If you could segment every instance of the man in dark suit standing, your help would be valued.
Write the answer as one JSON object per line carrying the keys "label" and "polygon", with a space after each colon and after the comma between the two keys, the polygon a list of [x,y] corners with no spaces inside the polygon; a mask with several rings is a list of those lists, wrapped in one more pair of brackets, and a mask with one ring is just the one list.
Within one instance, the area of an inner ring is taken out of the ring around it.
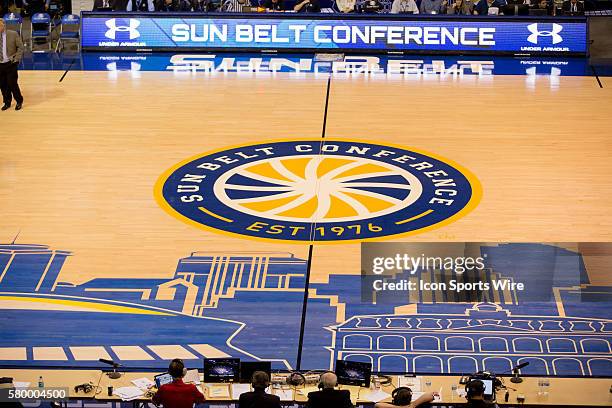
{"label": "man in dark suit standing", "polygon": [[350,392],[347,390],[337,390],[334,388],[337,384],[337,377],[333,372],[328,372],[321,375],[319,387],[322,390],[309,393],[307,405],[308,408],[353,408],[353,405],[350,399]]}
{"label": "man in dark suit standing", "polygon": [[22,58],[24,47],[20,36],[17,32],[6,29],[4,21],[0,18],[0,86],[4,104],[1,110],[4,111],[10,108],[13,96],[17,104],[15,110],[22,110],[23,98],[18,83],[18,65]]}
{"label": "man in dark suit standing", "polygon": [[252,381],[252,386],[254,391],[241,394],[239,400],[237,408],[281,408],[280,399],[278,396],[266,393],[265,390],[270,384],[270,379],[267,373],[260,371],[253,372]]}

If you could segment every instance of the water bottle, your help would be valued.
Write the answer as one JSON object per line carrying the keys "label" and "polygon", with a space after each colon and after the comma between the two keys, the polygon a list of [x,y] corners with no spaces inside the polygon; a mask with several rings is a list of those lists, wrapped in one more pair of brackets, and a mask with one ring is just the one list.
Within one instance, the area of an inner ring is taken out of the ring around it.
{"label": "water bottle", "polygon": [[44,388],[44,384],[43,377],[41,376],[39,376],[38,383],[38,388]]}

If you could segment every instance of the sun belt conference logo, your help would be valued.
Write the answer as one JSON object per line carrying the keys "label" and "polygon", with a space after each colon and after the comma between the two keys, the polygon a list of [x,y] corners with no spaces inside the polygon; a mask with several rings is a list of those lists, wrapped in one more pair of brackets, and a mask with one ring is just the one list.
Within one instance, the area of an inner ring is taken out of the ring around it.
{"label": "sun belt conference logo", "polygon": [[159,205],[175,217],[198,227],[262,239],[275,240],[327,242],[376,239],[424,231],[450,222],[466,214],[478,204],[481,193],[479,182],[469,171],[445,159],[409,148],[348,140],[297,140],[247,145],[205,153],[177,164],[160,177],[155,188],[155,195]]}

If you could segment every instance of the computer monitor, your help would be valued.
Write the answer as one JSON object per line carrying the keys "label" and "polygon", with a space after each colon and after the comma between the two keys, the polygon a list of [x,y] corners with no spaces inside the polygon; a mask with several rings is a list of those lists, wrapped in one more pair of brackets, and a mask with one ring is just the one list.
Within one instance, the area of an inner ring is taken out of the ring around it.
{"label": "computer monitor", "polygon": [[240,359],[236,358],[219,358],[215,359],[204,359],[204,382],[210,383],[231,382],[236,382],[239,380],[240,364]]}
{"label": "computer monitor", "polygon": [[353,361],[337,360],[336,365],[335,373],[338,379],[338,384],[349,385],[356,385],[364,387],[369,387],[371,378],[372,366],[370,363],[354,362]]}
{"label": "computer monitor", "polygon": [[156,387],[159,389],[162,385],[170,383],[173,381],[173,377],[168,373],[165,373],[154,376],[154,380],[156,384]]}
{"label": "computer monitor", "polygon": [[240,362],[240,383],[250,383],[252,379],[253,373],[257,371],[262,371],[268,374],[268,376],[271,376],[271,361],[257,361],[253,362]]}

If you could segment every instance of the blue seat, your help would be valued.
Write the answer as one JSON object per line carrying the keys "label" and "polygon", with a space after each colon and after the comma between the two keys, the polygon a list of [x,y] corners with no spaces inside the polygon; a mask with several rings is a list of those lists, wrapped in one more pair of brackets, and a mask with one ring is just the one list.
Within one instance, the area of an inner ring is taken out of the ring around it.
{"label": "blue seat", "polygon": [[67,14],[62,17],[60,24],[60,31],[59,38],[56,45],[55,51],[57,52],[60,48],[60,46],[62,50],[65,42],[71,42],[76,43],[78,48],[80,49],[80,16],[73,14]]}
{"label": "blue seat", "polygon": [[21,15],[16,13],[8,13],[3,16],[4,23],[7,29],[13,30],[19,33],[19,35],[23,38],[22,34],[23,24],[23,19]]}
{"label": "blue seat", "polygon": [[30,47],[32,50],[35,39],[44,39],[48,46],[51,51],[51,18],[49,14],[45,13],[35,13],[31,18],[31,32]]}

